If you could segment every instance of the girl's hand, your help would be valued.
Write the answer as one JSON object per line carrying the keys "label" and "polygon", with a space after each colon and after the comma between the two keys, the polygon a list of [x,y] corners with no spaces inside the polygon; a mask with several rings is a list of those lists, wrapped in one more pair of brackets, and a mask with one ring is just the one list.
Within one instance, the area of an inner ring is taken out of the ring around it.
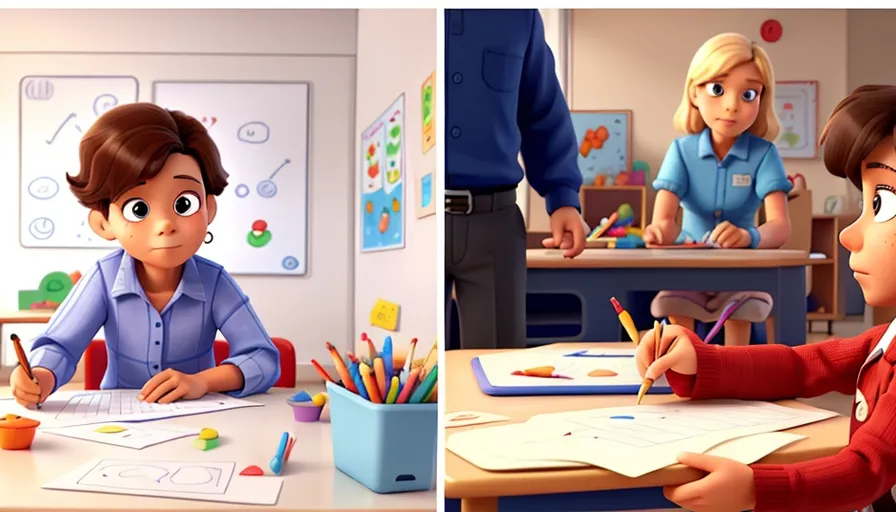
{"label": "girl's hand", "polygon": [[185,374],[172,369],[166,369],[153,377],[145,384],[138,395],[138,399],[144,402],[166,404],[181,399],[187,400],[200,398],[208,392],[208,387],[204,378],[198,375]]}
{"label": "girl's hand", "polygon": [[696,481],[676,486],[664,487],[664,497],[683,508],[694,512],[739,512],[753,509],[755,505],[755,487],[753,470],[748,466],[729,459],[704,454],[684,453],[679,456],[678,461],[687,466],[707,472],[706,476]]}
{"label": "girl's hand", "polygon": [[663,329],[663,335],[661,341],[661,352],[665,354],[656,360],[655,351],[654,329],[649,330],[638,344],[635,357],[637,367],[641,377],[656,380],[660,378],[666,371],[671,370],[683,375],[694,375],[697,371],[697,362],[696,353],[689,336],[689,331],[677,325],[666,325]]}
{"label": "girl's hand", "polygon": [[710,233],[710,241],[718,245],[723,248],[748,248],[751,243],[751,238],[749,232],[732,224],[727,221],[723,221]]}

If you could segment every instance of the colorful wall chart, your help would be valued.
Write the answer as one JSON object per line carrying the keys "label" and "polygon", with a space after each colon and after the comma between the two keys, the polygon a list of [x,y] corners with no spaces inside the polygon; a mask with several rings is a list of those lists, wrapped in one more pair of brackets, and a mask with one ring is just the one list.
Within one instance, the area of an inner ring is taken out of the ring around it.
{"label": "colorful wall chart", "polygon": [[435,203],[434,192],[436,171],[432,171],[418,177],[415,189],[416,191],[415,195],[416,199],[415,209],[417,218],[423,218],[435,214]]}
{"label": "colorful wall chart", "polygon": [[435,80],[436,74],[434,71],[423,83],[421,89],[422,134],[422,152],[425,154],[434,147],[435,143]]}
{"label": "colorful wall chart", "polygon": [[405,152],[404,141],[405,126],[404,119],[405,97],[403,93],[361,134],[361,179],[360,202],[361,252],[369,252],[404,248],[405,208],[404,192],[405,162]]}

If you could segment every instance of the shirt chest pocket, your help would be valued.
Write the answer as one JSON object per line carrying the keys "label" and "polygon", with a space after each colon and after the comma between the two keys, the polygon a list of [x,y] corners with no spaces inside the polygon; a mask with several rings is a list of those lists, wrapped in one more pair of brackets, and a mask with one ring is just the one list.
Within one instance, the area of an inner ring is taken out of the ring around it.
{"label": "shirt chest pocket", "polygon": [[498,92],[508,93],[518,90],[523,68],[523,57],[509,54],[494,50],[484,50],[483,54],[482,77],[485,84],[491,89]]}

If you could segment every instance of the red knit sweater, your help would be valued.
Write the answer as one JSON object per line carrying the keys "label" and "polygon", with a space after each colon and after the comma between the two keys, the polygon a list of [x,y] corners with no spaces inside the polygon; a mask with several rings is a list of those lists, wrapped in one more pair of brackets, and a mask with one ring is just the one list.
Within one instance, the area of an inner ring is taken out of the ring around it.
{"label": "red knit sweater", "polygon": [[676,395],[697,399],[728,398],[750,400],[772,400],[799,397],[812,397],[833,391],[854,395],[858,386],[867,401],[868,413],[864,421],[857,421],[854,404],[849,445],[834,456],[786,465],[752,464],[756,491],[755,512],[815,512],[860,510],[887,493],[896,483],[896,405],[896,383],[892,382],[893,366],[896,361],[896,342],[891,343],[882,356],[862,367],[888,328],[884,324],[851,339],[839,339],[793,348],[781,345],[762,345],[743,347],[721,347],[703,344],[695,334],[692,338],[697,356],[697,376],[686,376],[669,371],[666,376]]}

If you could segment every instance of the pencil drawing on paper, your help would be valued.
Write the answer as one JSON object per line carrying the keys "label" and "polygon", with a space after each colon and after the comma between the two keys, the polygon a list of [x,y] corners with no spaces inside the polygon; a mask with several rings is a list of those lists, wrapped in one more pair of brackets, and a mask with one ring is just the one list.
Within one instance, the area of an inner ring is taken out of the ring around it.
{"label": "pencil drawing on paper", "polygon": [[99,417],[119,417],[123,416],[172,413],[176,415],[188,411],[219,410],[221,406],[225,406],[226,402],[210,400],[181,401],[167,404],[151,403],[144,402],[137,399],[138,390],[112,390],[77,394],[71,397],[55,417],[59,420]]}
{"label": "pencil drawing on paper", "polygon": [[235,465],[231,462],[195,462],[151,461],[103,459],[76,482],[79,486],[90,487],[100,487],[134,491],[159,492],[172,492],[198,494],[225,494],[232,477]]}
{"label": "pencil drawing on paper", "polygon": [[702,410],[699,404],[689,404],[688,409],[660,406],[642,406],[630,408],[617,408],[609,412],[594,410],[568,414],[555,418],[570,427],[560,436],[571,441],[587,438],[625,445],[636,448],[645,448],[694,438],[710,434],[748,427],[755,427],[796,419],[796,415],[785,411],[741,406],[716,406]]}

